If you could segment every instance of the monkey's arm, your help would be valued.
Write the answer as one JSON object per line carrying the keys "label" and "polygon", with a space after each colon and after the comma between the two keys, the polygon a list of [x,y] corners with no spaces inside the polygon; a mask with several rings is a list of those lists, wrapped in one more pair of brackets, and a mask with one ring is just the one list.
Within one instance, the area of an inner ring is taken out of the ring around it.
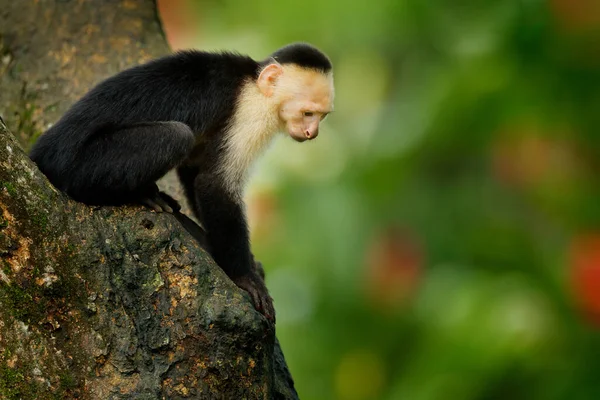
{"label": "monkey's arm", "polygon": [[255,261],[250,251],[249,234],[241,200],[236,199],[220,185],[221,179],[217,179],[211,175],[198,175],[195,181],[195,196],[196,212],[205,226],[207,233],[207,241],[211,255],[217,263],[232,280],[237,285],[248,292],[251,296],[256,308],[268,318],[274,320],[275,316],[272,300],[265,285],[264,280],[259,275],[254,265]]}

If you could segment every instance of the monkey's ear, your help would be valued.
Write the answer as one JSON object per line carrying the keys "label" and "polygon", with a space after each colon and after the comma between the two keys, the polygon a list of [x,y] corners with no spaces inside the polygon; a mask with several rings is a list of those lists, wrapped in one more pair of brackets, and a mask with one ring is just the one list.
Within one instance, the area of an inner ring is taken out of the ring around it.
{"label": "monkey's ear", "polygon": [[272,96],[277,78],[283,73],[283,69],[281,65],[277,63],[272,63],[265,67],[261,72],[257,80],[257,84],[260,90],[264,95],[268,97]]}

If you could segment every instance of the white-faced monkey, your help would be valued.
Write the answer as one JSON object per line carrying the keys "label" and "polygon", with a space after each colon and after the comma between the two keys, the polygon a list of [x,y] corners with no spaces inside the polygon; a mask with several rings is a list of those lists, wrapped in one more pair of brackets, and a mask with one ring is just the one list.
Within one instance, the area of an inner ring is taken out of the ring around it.
{"label": "white-faced monkey", "polygon": [[55,186],[77,201],[98,205],[144,204],[158,211],[172,211],[178,207],[169,197],[159,192],[155,181],[176,167],[190,204],[207,231],[209,250],[215,261],[239,287],[249,292],[257,309],[271,319],[275,318],[272,301],[262,279],[255,270],[242,198],[244,185],[250,165],[276,132],[286,132],[298,142],[317,138],[320,122],[333,108],[334,92],[331,61],[322,53],[309,44],[297,43],[282,47],[261,63],[240,54],[193,51],[180,52],[124,71],[100,83],[72,106],[60,120],[39,138],[31,153],[31,158]]}

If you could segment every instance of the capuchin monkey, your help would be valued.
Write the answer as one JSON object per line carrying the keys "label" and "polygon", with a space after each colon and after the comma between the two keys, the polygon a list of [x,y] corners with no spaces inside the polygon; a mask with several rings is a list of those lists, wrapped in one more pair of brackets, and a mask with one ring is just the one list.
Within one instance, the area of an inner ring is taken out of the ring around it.
{"label": "capuchin monkey", "polygon": [[92,205],[144,204],[159,212],[179,211],[179,207],[173,199],[159,191],[155,182],[175,167],[191,206],[207,232],[208,249],[215,261],[238,286],[250,294],[257,310],[274,321],[274,309],[264,281],[258,274],[250,249],[248,228],[244,210],[243,193],[249,167],[277,132],[285,132],[297,142],[316,139],[321,121],[333,110],[334,89],[331,62],[325,54],[309,44],[295,43],[279,49],[264,61],[256,61],[245,55],[196,51],[180,52],[124,71],[100,83],[71,107],[59,121],[40,137],[31,152],[31,158],[54,185],[75,200]]}

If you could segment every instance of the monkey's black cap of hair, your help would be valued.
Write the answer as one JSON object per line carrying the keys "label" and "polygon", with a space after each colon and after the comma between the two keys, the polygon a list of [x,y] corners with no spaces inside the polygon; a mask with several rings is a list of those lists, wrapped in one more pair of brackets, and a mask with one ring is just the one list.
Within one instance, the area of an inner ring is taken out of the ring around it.
{"label": "monkey's black cap of hair", "polygon": [[272,54],[271,57],[281,64],[287,64],[292,63],[304,68],[316,69],[324,73],[329,72],[332,68],[332,64],[326,55],[312,45],[305,43],[293,43],[281,48]]}

